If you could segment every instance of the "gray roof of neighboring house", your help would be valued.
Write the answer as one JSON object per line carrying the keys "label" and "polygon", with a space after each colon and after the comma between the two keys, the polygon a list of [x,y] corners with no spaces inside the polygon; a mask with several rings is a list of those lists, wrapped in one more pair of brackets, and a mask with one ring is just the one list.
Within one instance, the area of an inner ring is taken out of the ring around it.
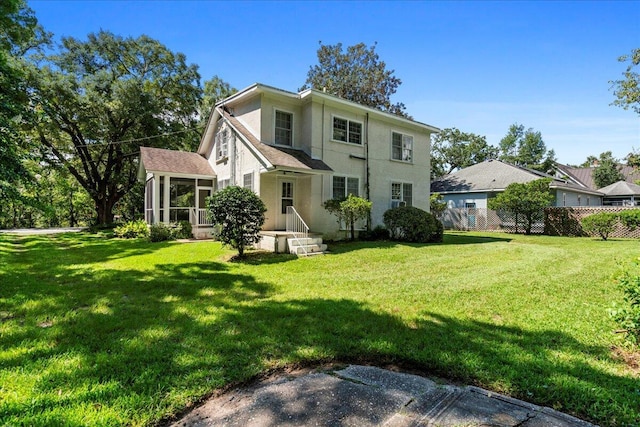
{"label": "gray roof of neighboring house", "polygon": [[321,160],[311,158],[308,154],[301,150],[289,148],[272,146],[261,142],[236,118],[223,110],[222,115],[241,136],[249,143],[270,163],[276,167],[306,170],[311,170],[331,172],[332,170],[328,165]]}
{"label": "gray roof of neighboring house", "polygon": [[[574,167],[557,163],[556,166],[561,173],[566,175],[573,181],[577,181],[577,184],[581,184],[593,190],[597,190],[597,187],[593,179],[593,172],[596,167]],[[620,171],[627,182],[632,183],[640,179],[640,171],[630,166],[624,165],[620,165]]]}
{"label": "gray roof of neighboring house", "polygon": [[212,177],[216,176],[209,162],[202,156],[196,153],[171,150],[147,147],[140,147],[141,159],[141,165],[148,171],[174,173],[193,175],[208,176]]}
{"label": "gray roof of neighboring house", "polygon": [[599,192],[585,188],[563,181],[541,172],[514,165],[498,160],[488,160],[457,171],[433,181],[431,187],[431,192],[450,193],[483,192],[502,191],[511,183],[525,183],[544,178],[551,178],[553,182],[549,185],[554,188],[563,188],[574,191],[592,194],[601,195]]}
{"label": "gray roof of neighboring house", "polygon": [[602,188],[598,190],[603,193],[607,196],[640,196],[640,186],[626,181],[619,181],[608,186]]}
{"label": "gray roof of neighboring house", "polygon": [[457,171],[433,181],[431,185],[431,191],[438,192],[481,192],[493,190],[503,190],[510,184],[515,182],[522,183],[528,182],[548,176],[542,173],[530,170],[506,163],[499,160],[488,160]]}

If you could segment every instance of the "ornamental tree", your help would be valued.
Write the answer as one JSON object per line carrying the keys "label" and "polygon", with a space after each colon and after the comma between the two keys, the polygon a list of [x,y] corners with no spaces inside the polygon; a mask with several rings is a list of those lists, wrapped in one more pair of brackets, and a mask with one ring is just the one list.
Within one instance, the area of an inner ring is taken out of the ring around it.
{"label": "ornamental tree", "polygon": [[525,183],[511,183],[504,191],[488,201],[488,208],[495,210],[501,210],[514,215],[515,219],[516,234],[518,231],[518,225],[522,219],[525,230],[525,234],[530,234],[534,223],[543,219],[544,215],[544,208],[550,205],[554,199],[549,188],[551,178],[544,178]]}
{"label": "ornamental tree", "polygon": [[337,216],[339,225],[343,223],[349,227],[351,240],[355,240],[355,223],[360,220],[368,218],[370,214],[372,206],[372,202],[349,193],[349,196],[345,199],[332,199],[325,202],[324,205],[325,209]]}
{"label": "ornamental tree", "polygon": [[208,217],[212,222],[220,227],[217,236],[222,243],[238,250],[238,257],[243,258],[245,248],[260,241],[259,233],[265,221],[266,208],[262,200],[252,191],[246,188],[235,186],[230,186],[216,192],[212,196],[207,198]]}

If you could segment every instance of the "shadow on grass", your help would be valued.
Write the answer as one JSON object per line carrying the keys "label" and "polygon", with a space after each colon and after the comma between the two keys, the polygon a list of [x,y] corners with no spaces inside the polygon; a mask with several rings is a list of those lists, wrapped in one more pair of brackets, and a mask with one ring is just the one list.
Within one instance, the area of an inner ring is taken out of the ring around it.
{"label": "shadow on grass", "polygon": [[385,240],[379,241],[337,241],[329,243],[329,254],[339,254],[363,249],[374,248],[393,248],[399,246],[413,247],[417,248],[437,246],[478,244],[487,244],[505,242],[507,243],[513,240],[509,237],[497,236],[482,236],[445,233],[443,237],[443,242],[439,243],[410,243],[406,242]]}
{"label": "shadow on grass", "polygon": [[[1,276],[0,300],[9,316],[0,317],[0,377],[6,380],[1,389],[9,398],[0,401],[0,419],[10,425],[149,424],[167,420],[216,389],[248,380],[268,369],[289,364],[308,365],[330,361],[395,365],[462,382],[483,386],[608,425],[630,425],[640,419],[638,379],[611,374],[609,348],[586,345],[561,331],[525,329],[451,317],[428,311],[410,322],[352,300],[321,299],[277,300],[276,288],[221,262],[161,264],[151,276],[141,271],[99,271],[93,276],[73,274],[73,266],[59,262],[41,283],[32,278],[9,274]],[[28,390],[22,396],[16,390]]]}

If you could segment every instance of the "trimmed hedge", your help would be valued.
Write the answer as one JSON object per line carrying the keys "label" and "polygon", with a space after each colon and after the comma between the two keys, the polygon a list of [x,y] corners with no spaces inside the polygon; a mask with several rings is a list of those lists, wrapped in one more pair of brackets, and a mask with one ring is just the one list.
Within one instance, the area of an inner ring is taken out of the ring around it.
{"label": "trimmed hedge", "polygon": [[443,226],[433,214],[418,208],[410,206],[403,206],[390,209],[384,213],[383,220],[392,240],[421,243],[443,242]]}

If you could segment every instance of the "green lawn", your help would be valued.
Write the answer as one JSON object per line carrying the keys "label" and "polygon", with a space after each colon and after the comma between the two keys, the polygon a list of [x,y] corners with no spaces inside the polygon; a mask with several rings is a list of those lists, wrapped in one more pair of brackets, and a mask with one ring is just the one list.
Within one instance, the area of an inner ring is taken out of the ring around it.
{"label": "green lawn", "polygon": [[640,242],[629,240],[600,241],[586,238],[448,233],[444,244],[426,245],[368,242],[330,244],[331,255],[299,259],[286,255],[260,255],[243,262],[226,262],[233,254],[215,242],[157,243],[111,239],[104,235],[70,234],[53,237],[0,237],[0,425],[151,425],[170,418],[215,390],[248,379],[267,370],[291,365],[337,361],[396,365],[462,383],[473,384],[563,411],[608,426],[640,424],[640,378],[612,355],[611,346],[621,342],[606,311],[621,295],[612,277],[621,269],[620,263],[638,256]]}

